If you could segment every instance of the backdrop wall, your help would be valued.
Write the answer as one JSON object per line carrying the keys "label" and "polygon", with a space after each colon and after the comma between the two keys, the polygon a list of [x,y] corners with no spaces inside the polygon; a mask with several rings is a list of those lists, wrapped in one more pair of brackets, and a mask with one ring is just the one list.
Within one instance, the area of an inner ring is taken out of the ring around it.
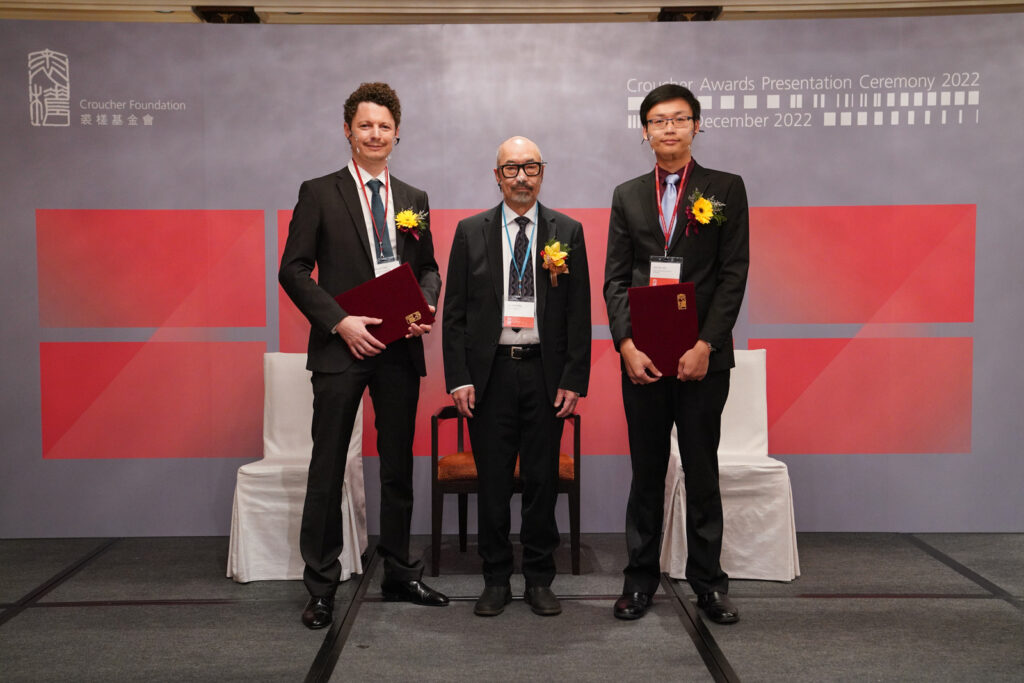
{"label": "backdrop wall", "polygon": [[[1024,330],[1020,165],[1024,15],[684,24],[307,27],[0,22],[0,124],[3,128],[0,236],[0,382],[0,536],[226,534],[236,468],[260,455],[263,351],[304,351],[306,324],[276,286],[277,262],[300,181],[340,169],[349,158],[341,127],[343,99],[362,81],[388,80],[402,98],[401,142],[391,162],[394,174],[430,192],[431,222],[443,275],[456,221],[499,202],[491,171],[497,144],[515,133],[533,138],[549,163],[540,200],[584,222],[593,276],[593,376],[584,414],[584,531],[620,531],[630,474],[617,363],[600,294],[611,191],[617,183],[650,170],[654,158],[640,142],[638,102],[657,83],[682,81],[701,98],[705,117],[694,155],[705,166],[738,172],[746,180],[751,208],[752,265],[747,297],[736,332],[737,348],[768,348],[770,451],[789,465],[801,530],[1023,531],[1020,399],[1024,372],[1014,353]],[[427,338],[429,375],[422,386],[416,455],[429,456],[429,413],[445,403],[438,334]],[[428,531],[429,458],[418,457],[416,533]],[[376,461],[372,439],[365,444],[370,531],[376,531]]]}

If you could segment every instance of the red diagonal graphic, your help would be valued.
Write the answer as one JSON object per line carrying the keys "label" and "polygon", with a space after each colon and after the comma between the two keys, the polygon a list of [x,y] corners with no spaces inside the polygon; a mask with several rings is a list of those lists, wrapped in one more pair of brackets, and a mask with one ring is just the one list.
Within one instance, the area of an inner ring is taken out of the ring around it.
{"label": "red diagonal graphic", "polygon": [[751,266],[748,294],[750,321],[756,324],[813,324],[881,322],[968,322],[973,320],[975,207],[971,205],[804,207],[764,207],[751,209]]}
{"label": "red diagonal graphic", "polygon": [[40,210],[36,213],[40,326],[58,327],[265,326],[265,279],[262,211],[112,210]]}
{"label": "red diagonal graphic", "polygon": [[40,361],[42,409],[42,446],[44,457],[76,423],[82,415],[104,392],[143,347],[143,343],[103,344],[76,344],[40,343]]}
{"label": "red diagonal graphic", "polygon": [[[41,355],[44,458],[57,459],[260,457],[261,449],[262,384],[261,361],[265,346],[261,343],[152,343],[138,344],[108,343],[50,343]],[[86,400],[68,400],[68,378],[90,388]]]}
{"label": "red diagonal graphic", "polygon": [[[883,453],[967,453],[971,452],[972,340],[968,338],[860,338],[847,340],[821,339],[798,339],[750,340],[750,348],[767,348],[769,363],[768,395],[771,420],[769,428],[769,451],[776,454]],[[787,386],[791,376],[805,382],[809,373],[801,375],[808,358],[818,371],[810,382],[798,392]],[[820,360],[834,354],[832,360],[820,368]]]}

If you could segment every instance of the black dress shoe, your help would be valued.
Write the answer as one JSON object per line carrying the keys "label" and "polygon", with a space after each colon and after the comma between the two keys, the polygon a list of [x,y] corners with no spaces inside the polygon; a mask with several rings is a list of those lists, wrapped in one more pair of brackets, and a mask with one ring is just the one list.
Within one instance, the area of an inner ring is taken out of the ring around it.
{"label": "black dress shoe", "polygon": [[384,601],[403,601],[425,606],[447,606],[450,600],[443,594],[431,588],[419,580],[399,580],[385,579],[381,585]]}
{"label": "black dress shoe", "polygon": [[714,622],[721,624],[727,624],[736,623],[739,619],[739,613],[735,606],[724,593],[714,591],[699,595],[697,602],[699,608],[703,610],[707,617]]}
{"label": "black dress shoe", "polygon": [[334,596],[328,597],[310,597],[306,605],[302,614],[302,622],[310,629],[321,629],[331,624],[334,601]]}
{"label": "black dress shoe", "polygon": [[543,616],[552,616],[560,614],[562,610],[561,606],[557,598],[550,588],[545,586],[528,586],[525,591],[524,596],[524,600],[531,608],[534,613]]}
{"label": "black dress shoe", "polygon": [[474,609],[474,613],[479,616],[496,616],[502,613],[505,606],[509,604],[512,598],[510,587],[506,586],[486,586],[476,603]]}
{"label": "black dress shoe", "polygon": [[653,598],[651,594],[640,592],[633,593],[624,593],[616,602],[614,608],[614,614],[616,618],[628,620],[638,619],[644,616],[653,602]]}

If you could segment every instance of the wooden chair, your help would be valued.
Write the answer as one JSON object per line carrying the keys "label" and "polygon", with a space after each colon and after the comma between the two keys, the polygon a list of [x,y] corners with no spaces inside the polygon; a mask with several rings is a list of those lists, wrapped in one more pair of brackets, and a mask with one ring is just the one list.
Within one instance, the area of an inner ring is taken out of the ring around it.
{"label": "wooden chair", "polygon": [[[459,534],[459,547],[461,552],[467,551],[467,518],[468,494],[478,492],[477,474],[472,452],[465,449],[464,444],[465,419],[458,414],[454,406],[449,405],[437,411],[431,419],[432,552],[431,557],[431,571],[433,576],[439,576],[440,550],[444,494],[458,494]],[[572,574],[580,575],[580,474],[581,452],[581,418],[577,413],[565,418],[573,424],[573,454],[560,453],[558,492],[568,494],[570,525],[570,542]],[[457,422],[457,452],[439,455],[438,439],[440,422],[454,418]],[[520,494],[523,490],[517,461],[513,491]]]}

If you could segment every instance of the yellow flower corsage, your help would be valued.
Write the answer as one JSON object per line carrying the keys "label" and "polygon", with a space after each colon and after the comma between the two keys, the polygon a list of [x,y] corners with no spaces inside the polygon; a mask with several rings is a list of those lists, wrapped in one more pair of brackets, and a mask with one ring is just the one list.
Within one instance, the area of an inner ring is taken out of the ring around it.
{"label": "yellow flower corsage", "polygon": [[411,235],[418,240],[421,232],[427,229],[428,220],[426,212],[415,212],[410,209],[399,211],[395,216],[396,229]]}
{"label": "yellow flower corsage", "polygon": [[553,239],[548,241],[544,247],[542,254],[543,260],[543,267],[549,271],[552,287],[558,287],[557,276],[560,274],[568,274],[569,272],[566,262],[568,257],[568,247],[563,248],[559,240]]}
{"label": "yellow flower corsage", "polygon": [[699,234],[699,226],[713,223],[719,227],[726,219],[724,212],[725,204],[712,197],[704,197],[700,190],[694,190],[689,199],[689,204],[686,208],[687,221],[686,228],[686,236],[693,229],[695,233]]}

